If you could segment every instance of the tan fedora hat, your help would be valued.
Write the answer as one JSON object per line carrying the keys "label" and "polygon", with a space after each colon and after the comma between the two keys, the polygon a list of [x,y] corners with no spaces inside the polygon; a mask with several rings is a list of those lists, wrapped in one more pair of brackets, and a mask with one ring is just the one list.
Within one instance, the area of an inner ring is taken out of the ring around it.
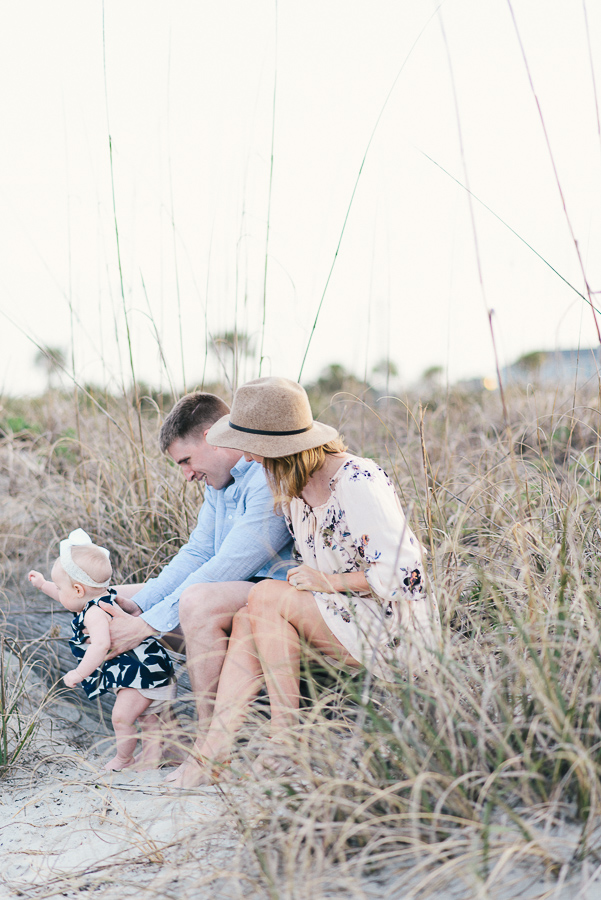
{"label": "tan fedora hat", "polygon": [[290,455],[319,446],[337,438],[338,434],[335,428],[313,420],[307,393],[301,385],[286,378],[266,377],[251,381],[241,386],[235,393],[230,413],[217,421],[207,433],[207,443],[216,446],[240,450],[270,458],[276,458]]}

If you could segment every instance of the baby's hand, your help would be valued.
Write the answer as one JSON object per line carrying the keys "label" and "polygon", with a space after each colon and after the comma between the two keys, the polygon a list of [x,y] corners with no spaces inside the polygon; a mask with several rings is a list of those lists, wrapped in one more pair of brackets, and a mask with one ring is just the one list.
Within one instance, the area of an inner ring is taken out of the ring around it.
{"label": "baby's hand", "polygon": [[41,589],[45,581],[44,577],[41,573],[34,570],[31,570],[28,574],[28,578],[34,587]]}
{"label": "baby's hand", "polygon": [[77,673],[76,669],[68,671],[63,677],[64,684],[68,687],[73,687],[80,683],[84,679]]}

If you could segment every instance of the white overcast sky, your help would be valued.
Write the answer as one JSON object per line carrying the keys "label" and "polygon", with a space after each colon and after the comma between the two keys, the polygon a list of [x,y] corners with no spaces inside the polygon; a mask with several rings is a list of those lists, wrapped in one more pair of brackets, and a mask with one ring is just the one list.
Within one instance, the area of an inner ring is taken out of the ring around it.
{"label": "white overcast sky", "polygon": [[[303,373],[306,382],[331,362],[340,362],[360,375],[388,355],[407,384],[432,365],[444,366],[451,380],[495,373],[487,310],[491,307],[502,365],[531,350],[596,345],[592,310],[526,246],[479,204],[473,203],[477,252],[467,194],[433,160],[470,189],[581,292],[584,281],[571,233],[573,229],[591,289],[601,292],[601,144],[591,62],[601,91],[601,4],[588,0],[450,0],[378,0],[278,0],[111,0],[20,0],[0,7],[0,389],[16,394],[41,388],[44,377],[32,365],[38,343],[64,348],[79,382],[128,382],[127,317],[136,374],[150,383],[192,387],[216,372],[213,358],[205,368],[206,337],[239,328],[253,337],[257,355],[261,342],[272,125],[275,121],[263,373],[297,378],[365,152],[369,148]],[[112,200],[109,133],[124,290],[121,297]],[[567,210],[565,215],[535,99],[540,105]],[[512,8],[536,93],[532,92],[512,16]],[[258,375],[256,355],[242,376]]]}

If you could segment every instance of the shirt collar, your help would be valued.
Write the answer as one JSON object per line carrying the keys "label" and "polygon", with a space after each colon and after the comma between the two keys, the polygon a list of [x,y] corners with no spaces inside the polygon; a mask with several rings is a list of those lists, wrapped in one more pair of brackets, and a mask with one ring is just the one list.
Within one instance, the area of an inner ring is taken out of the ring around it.
{"label": "shirt collar", "polygon": [[226,486],[223,490],[228,497],[233,499],[237,497],[238,492],[243,486],[244,480],[248,473],[250,468],[254,464],[253,461],[248,462],[242,457],[232,468],[230,471],[233,478],[233,482]]}
{"label": "shirt collar", "polygon": [[243,455],[241,458],[230,471],[234,479],[235,480],[247,473],[248,469],[254,464],[252,460],[246,461]]}

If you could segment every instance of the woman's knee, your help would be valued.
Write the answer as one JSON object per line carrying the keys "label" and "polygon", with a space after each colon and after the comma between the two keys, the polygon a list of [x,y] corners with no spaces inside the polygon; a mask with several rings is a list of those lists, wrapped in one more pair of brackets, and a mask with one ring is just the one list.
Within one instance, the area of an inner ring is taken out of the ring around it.
{"label": "woman's knee", "polygon": [[248,607],[246,606],[236,612],[232,621],[232,626],[231,637],[235,638],[250,632],[250,616]]}
{"label": "woman's knee", "polygon": [[290,587],[287,582],[272,580],[257,583],[251,590],[248,599],[247,608],[251,619],[270,619],[281,616],[286,617],[286,611],[290,603],[297,599],[295,588]]}
{"label": "woman's knee", "polygon": [[264,581],[258,583],[252,587],[249,593],[247,604],[245,608],[247,615],[253,617],[262,614],[266,607],[273,606],[275,601],[276,593],[274,590],[274,582],[270,581]]}

